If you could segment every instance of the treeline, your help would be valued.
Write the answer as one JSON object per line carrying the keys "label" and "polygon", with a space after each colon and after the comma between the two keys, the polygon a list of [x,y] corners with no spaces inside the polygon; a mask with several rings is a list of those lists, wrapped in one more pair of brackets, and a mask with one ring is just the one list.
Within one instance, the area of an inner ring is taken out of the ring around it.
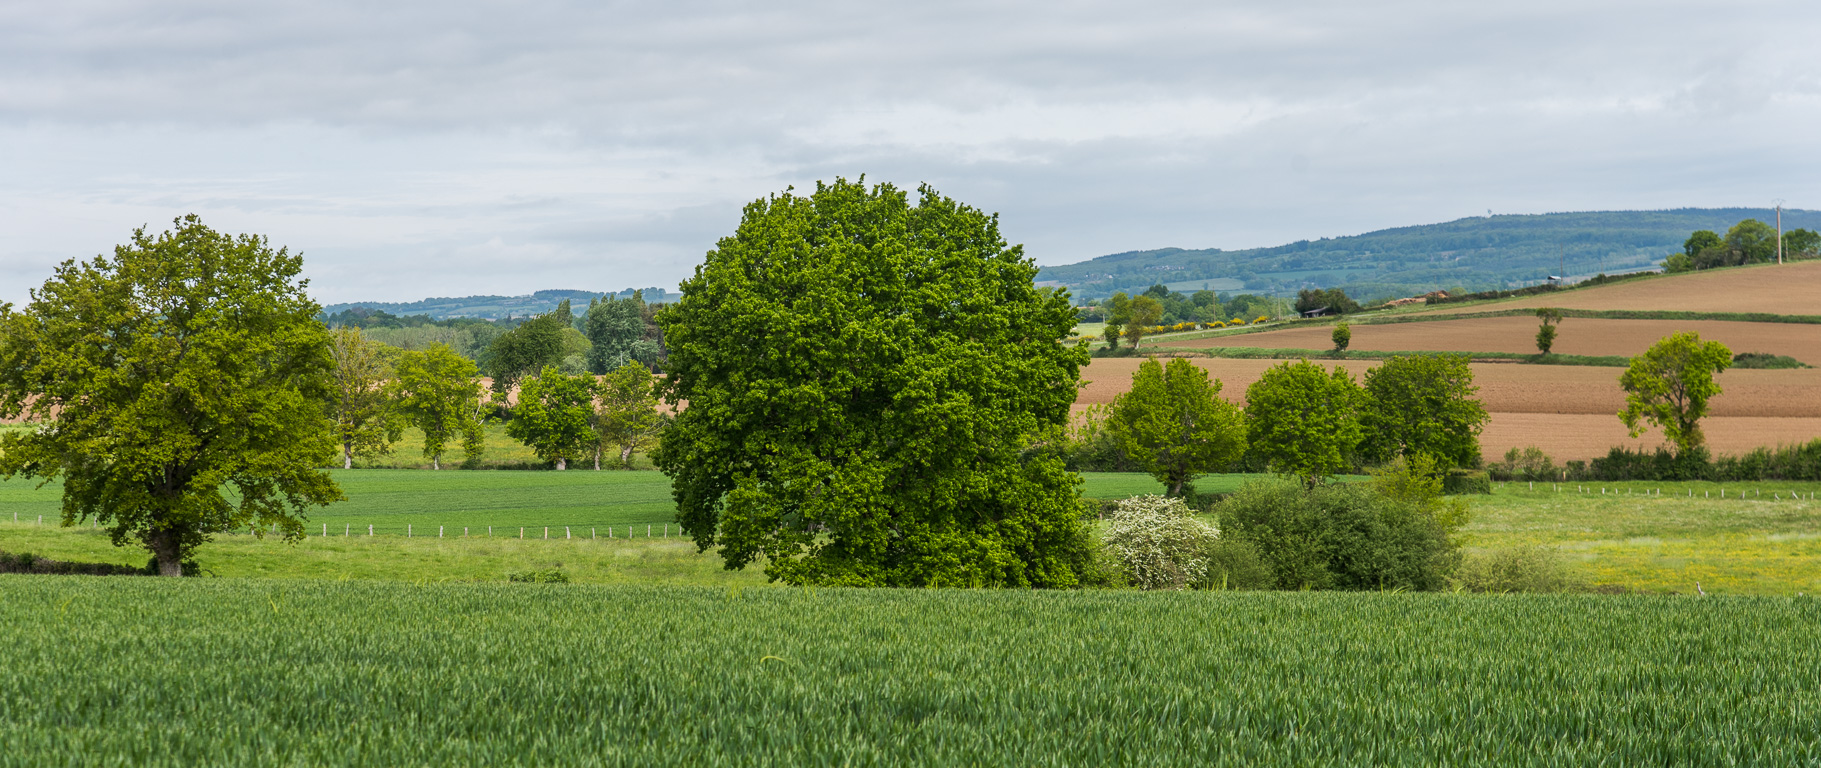
{"label": "treeline", "polygon": [[1683,243],[1682,252],[1669,255],[1662,264],[1666,272],[1674,273],[1771,262],[1779,259],[1813,259],[1821,252],[1821,233],[1803,228],[1792,229],[1782,233],[1780,241],[1776,227],[1756,219],[1747,218],[1730,227],[1724,237],[1711,230],[1697,230]]}
{"label": "treeline", "polygon": [[1714,457],[1706,448],[1696,448],[1678,454],[1666,448],[1649,451],[1614,447],[1605,455],[1588,461],[1574,460],[1558,465],[1539,448],[1510,449],[1502,461],[1487,464],[1492,478],[1503,481],[1708,481],[1712,482],[1821,481],[1821,438],[1804,444],[1758,448],[1743,454]]}

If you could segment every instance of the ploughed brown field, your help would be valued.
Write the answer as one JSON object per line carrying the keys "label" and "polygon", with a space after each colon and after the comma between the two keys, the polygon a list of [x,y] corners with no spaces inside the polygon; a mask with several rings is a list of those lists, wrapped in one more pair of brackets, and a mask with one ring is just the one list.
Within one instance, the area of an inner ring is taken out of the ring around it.
{"label": "ploughed brown field", "polygon": [[1592,310],[1635,310],[1788,314],[1809,315],[1821,313],[1821,260],[1777,265],[1759,265],[1655,277],[1563,292],[1454,307],[1445,305],[1432,311],[1436,313],[1480,312],[1495,309],[1529,308],[1550,306]]}
{"label": "ploughed brown field", "polygon": [[[1632,356],[1643,352],[1659,339],[1677,332],[1694,331],[1707,340],[1719,341],[1736,352],[1763,352],[1790,356],[1806,363],[1821,366],[1821,325],[1720,321],[1632,320],[1565,318],[1560,325],[1553,351],[1561,354],[1599,356]],[[1444,351],[1534,354],[1538,319],[1525,316],[1387,324],[1352,324],[1350,349],[1377,351]],[[1225,347],[1323,349],[1331,347],[1332,326],[1323,325],[1175,342],[1159,339],[1159,345],[1182,348]]]}
{"label": "ploughed brown field", "polygon": [[[1662,444],[1661,435],[1653,432],[1633,441],[1615,415],[1623,406],[1624,394],[1617,381],[1622,368],[1530,365],[1511,363],[1477,363],[1472,365],[1481,400],[1493,417],[1482,436],[1483,454],[1489,459],[1500,458],[1508,448],[1536,445],[1558,461],[1593,458],[1616,445],[1649,448]],[[1821,369],[1793,370],[1731,370],[1718,376],[1725,393],[1713,399],[1704,427],[1711,449],[1720,454],[1743,452],[1759,446],[1798,443],[1821,437]],[[1108,402],[1127,389],[1141,358],[1100,358],[1081,371],[1086,384],[1077,399],[1077,408]],[[1223,382],[1222,396],[1243,406],[1244,391],[1263,371],[1284,361],[1193,358],[1189,360]],[[1341,365],[1359,379],[1379,361],[1316,360],[1326,366]]]}

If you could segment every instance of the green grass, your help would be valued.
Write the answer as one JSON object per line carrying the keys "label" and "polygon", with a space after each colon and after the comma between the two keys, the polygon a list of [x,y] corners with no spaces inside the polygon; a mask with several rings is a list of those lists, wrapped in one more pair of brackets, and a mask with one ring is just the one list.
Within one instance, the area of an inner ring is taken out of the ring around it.
{"label": "green grass", "polygon": [[1761,483],[1599,483],[1536,484],[1535,490],[1525,483],[1498,484],[1493,494],[1472,500],[1473,518],[1465,530],[1470,548],[1487,549],[1536,544],[1557,548],[1582,569],[1593,583],[1649,592],[1693,593],[1696,581],[1713,594],[1821,594],[1821,502],[1805,497],[1821,493],[1821,484],[1766,481]]}
{"label": "green grass", "polygon": [[0,766],[87,765],[1453,765],[1803,765],[1821,761],[1821,602],[1814,599],[1531,596],[636,588],[582,585],[389,583],[0,576],[0,708]]}

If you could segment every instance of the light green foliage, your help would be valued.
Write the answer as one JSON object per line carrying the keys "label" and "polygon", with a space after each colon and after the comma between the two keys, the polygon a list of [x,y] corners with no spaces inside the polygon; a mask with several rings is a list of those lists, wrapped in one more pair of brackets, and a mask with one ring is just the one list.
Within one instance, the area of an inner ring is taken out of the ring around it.
{"label": "light green foliage", "polygon": [[1490,418],[1478,398],[1467,356],[1417,355],[1393,357],[1366,372],[1361,420],[1365,433],[1362,451],[1372,459],[1382,461],[1401,456],[1427,455],[1455,467],[1476,466],[1480,455],[1478,436]]}
{"label": "light green foliage", "polygon": [[1149,328],[1158,324],[1162,318],[1162,306],[1157,299],[1147,295],[1141,295],[1132,298],[1129,303],[1128,318],[1123,331],[1132,348],[1136,349]]}
{"label": "light green foliage", "polygon": [[107,527],[116,546],[135,539],[152,551],[163,575],[180,576],[181,561],[211,535],[252,525],[277,525],[287,538],[299,535],[306,508],[342,498],[338,487],[318,468],[334,456],[334,428],[321,405],[330,397],[331,360],[327,333],[300,280],[301,258],[271,247],[261,236],[217,234],[192,215],[175,220],[175,229],[151,237],[142,227],[110,256],[62,263],[21,313],[0,304],[0,415],[51,423],[49,428],[6,434],[0,448],[0,475],[64,479],[62,521],[67,525],[93,520]]}
{"label": "light green foliage", "polygon": [[1588,588],[1584,578],[1572,568],[1558,550],[1542,546],[1531,545],[1507,547],[1483,553],[1473,553],[1466,556],[1452,579],[1457,588],[1470,591],[1502,593],[1513,592],[1545,593],[1579,591]]}
{"label": "light green foliage", "polygon": [[553,316],[545,315],[528,321],[494,339],[483,358],[482,364],[491,378],[494,391],[501,397],[511,392],[521,379],[533,375],[547,367],[558,366],[574,347],[574,340],[564,331],[574,331],[570,324]]}
{"label": "light green foliage", "polygon": [[1143,362],[1134,374],[1131,389],[1114,400],[1105,424],[1125,454],[1168,487],[1170,496],[1181,496],[1185,486],[1194,476],[1225,468],[1245,452],[1245,424],[1238,408],[1219,397],[1221,383],[1217,380],[1210,382],[1207,372],[1182,358],[1172,358],[1166,367],[1153,358]]}
{"label": "light green foliage", "polygon": [[1544,481],[1554,482],[1561,479],[1559,470],[1548,455],[1536,446],[1528,446],[1521,450],[1515,446],[1507,450],[1502,462],[1495,462],[1488,467],[1495,480],[1522,480],[1527,482]]}
{"label": "light green foliage", "polygon": [[1679,273],[1693,271],[1695,267],[1695,260],[1685,254],[1675,253],[1669,255],[1662,263],[1665,273]]}
{"label": "light green foliage", "polygon": [[675,482],[680,521],[702,547],[719,546],[731,569],[764,557],[767,574],[792,584],[1073,586],[1089,554],[1073,477],[1056,456],[1027,450],[1066,425],[1086,348],[1060,345],[1075,322],[1067,295],[1034,287],[1035,265],[1003,240],[993,217],[922,188],[915,206],[895,187],[836,181],[805,197],[788,192],[750,204],[735,235],[722,239],[659,318],[670,349],[667,398],[688,404],[665,433],[655,461]]}
{"label": "light green foliage", "polygon": [[1633,361],[1619,381],[1627,393],[1626,408],[1618,414],[1634,438],[1641,435],[1648,424],[1660,427],[1679,455],[1699,447],[1706,442],[1697,422],[1707,413],[1709,399],[1722,391],[1713,375],[1727,369],[1732,363],[1732,352],[1720,342],[1703,342],[1697,333],[1681,332],[1662,339]]}
{"label": "light green foliage", "polygon": [[1366,398],[1347,370],[1337,366],[1331,372],[1307,360],[1272,367],[1247,389],[1245,415],[1251,449],[1264,458],[1275,472],[1299,478],[1307,485],[1317,484],[1327,476],[1342,473],[1352,465],[1352,454],[1364,436],[1359,415]]}
{"label": "light green foliage", "polygon": [[507,434],[531,447],[541,459],[555,463],[557,470],[566,469],[568,461],[591,454],[599,444],[599,437],[594,430],[596,383],[592,375],[565,375],[553,367],[546,367],[538,377],[523,380],[511,421],[507,424]]}
{"label": "light green foliage", "polygon": [[[1812,714],[1821,704],[1821,604],[1811,599],[1679,599],[1576,596],[910,591],[620,587],[520,584],[281,583],[229,580],[177,584],[140,578],[7,577],[0,580],[0,642],[18,662],[0,669],[0,695],[12,723],[1,760],[22,765],[728,765],[1453,765],[1809,765],[1821,761],[1821,736]],[[121,642],[166,632],[184,626],[182,643]],[[1193,707],[1196,727],[1133,727],[1175,721]]]}
{"label": "light green foliage", "polygon": [[598,388],[599,404],[592,421],[596,435],[595,464],[598,470],[601,452],[608,449],[617,449],[621,466],[630,470],[632,454],[656,439],[660,427],[659,400],[655,377],[639,362],[628,361],[602,377]]}
{"label": "light green foliage", "polygon": [[1181,589],[1205,583],[1209,564],[1206,554],[1219,535],[1218,528],[1195,518],[1181,499],[1152,495],[1122,500],[1107,523],[1103,533],[1104,540],[1125,571],[1130,584],[1142,589]]}
{"label": "light green foliage", "polygon": [[481,386],[476,365],[445,345],[438,344],[422,351],[408,351],[401,354],[395,366],[397,406],[405,421],[420,430],[424,435],[423,455],[432,460],[434,468],[440,469],[440,459],[453,441],[460,439],[467,461],[477,461],[485,444],[479,413]]}
{"label": "light green foliage", "polygon": [[1336,325],[1331,334],[1331,342],[1336,353],[1344,353],[1350,345],[1351,339],[1351,334],[1350,327],[1348,323],[1343,322]]}
{"label": "light green foliage", "polygon": [[388,453],[392,444],[400,439],[403,422],[395,411],[394,394],[387,388],[393,372],[381,345],[365,338],[359,328],[343,327],[330,331],[330,352],[334,360],[333,389],[329,403],[331,417],[335,423],[336,438],[341,445],[344,469],[351,468],[355,456],[370,456]]}
{"label": "light green foliage", "polygon": [[1811,230],[1800,228],[1783,232],[1784,258],[1814,258],[1821,249],[1821,234]]}

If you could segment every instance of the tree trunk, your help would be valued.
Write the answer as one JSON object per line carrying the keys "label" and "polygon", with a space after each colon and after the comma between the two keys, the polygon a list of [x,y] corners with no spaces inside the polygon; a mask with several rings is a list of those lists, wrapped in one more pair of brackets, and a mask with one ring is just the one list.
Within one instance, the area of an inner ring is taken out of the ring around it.
{"label": "tree trunk", "polygon": [[1171,497],[1181,497],[1183,487],[1186,481],[1179,478],[1172,487],[1168,495]]}
{"label": "tree trunk", "polygon": [[620,459],[623,468],[630,468],[630,456],[632,452],[632,446],[629,444],[622,448]]}
{"label": "tree trunk", "polygon": [[600,466],[601,450],[597,447],[593,454],[594,470],[599,471],[601,467]]}
{"label": "tree trunk", "polygon": [[180,538],[177,532],[168,530],[155,530],[146,537],[146,543],[156,560],[160,576],[182,577]]}
{"label": "tree trunk", "polygon": [[556,470],[561,471],[566,470],[566,458],[558,458],[556,464]]}
{"label": "tree trunk", "polygon": [[347,443],[344,443],[344,470],[351,469],[351,444]]}
{"label": "tree trunk", "polygon": [[433,466],[433,470],[440,470],[440,454],[436,454],[438,455],[432,456]]}

